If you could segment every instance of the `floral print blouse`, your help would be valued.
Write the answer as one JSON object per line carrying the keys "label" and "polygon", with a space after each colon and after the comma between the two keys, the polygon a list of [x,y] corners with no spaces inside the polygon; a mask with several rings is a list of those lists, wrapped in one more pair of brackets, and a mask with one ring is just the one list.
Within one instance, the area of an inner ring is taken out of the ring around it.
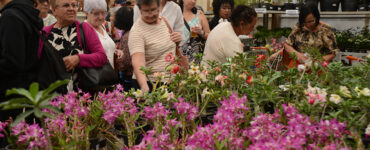
{"label": "floral print blouse", "polygon": [[333,31],[330,25],[322,23],[321,26],[317,32],[315,32],[309,31],[305,29],[301,29],[296,25],[286,41],[287,44],[292,46],[293,48],[299,52],[305,52],[305,50],[312,48],[316,48],[321,51],[320,52],[321,54],[326,55],[331,54],[335,54],[338,52],[338,48],[335,36]]}

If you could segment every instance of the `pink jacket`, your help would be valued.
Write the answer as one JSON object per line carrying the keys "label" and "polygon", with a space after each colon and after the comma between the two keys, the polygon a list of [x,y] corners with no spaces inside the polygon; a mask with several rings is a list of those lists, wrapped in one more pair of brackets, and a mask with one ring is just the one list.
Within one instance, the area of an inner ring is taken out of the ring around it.
{"label": "pink jacket", "polygon": [[[87,50],[84,50],[84,54],[78,54],[78,55],[80,59],[79,67],[87,67],[91,68],[96,67],[100,67],[106,64],[107,62],[107,57],[103,47],[95,30],[87,23],[83,23],[83,29],[85,37]],[[80,36],[80,25],[79,27],[80,22],[76,20],[75,22],[77,29],[77,35],[78,41],[82,48],[82,46]],[[55,24],[52,25],[48,26],[47,26],[43,28],[43,31],[45,31],[47,36],[50,34],[51,30]],[[38,58],[40,58],[44,42],[40,39],[40,42],[38,50]]]}

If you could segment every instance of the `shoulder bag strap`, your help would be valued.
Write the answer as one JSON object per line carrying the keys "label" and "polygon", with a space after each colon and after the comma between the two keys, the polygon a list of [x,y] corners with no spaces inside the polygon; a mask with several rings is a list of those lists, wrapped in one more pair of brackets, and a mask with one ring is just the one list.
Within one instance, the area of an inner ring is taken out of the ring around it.
{"label": "shoulder bag strap", "polygon": [[184,17],[184,22],[185,26],[189,31],[190,32],[191,32],[190,27],[186,20],[185,19]]}
{"label": "shoulder bag strap", "polygon": [[84,22],[80,23],[79,28],[80,26],[80,34],[81,46],[85,52],[86,50],[87,52],[86,44],[86,40],[84,34],[83,27],[83,23]]}

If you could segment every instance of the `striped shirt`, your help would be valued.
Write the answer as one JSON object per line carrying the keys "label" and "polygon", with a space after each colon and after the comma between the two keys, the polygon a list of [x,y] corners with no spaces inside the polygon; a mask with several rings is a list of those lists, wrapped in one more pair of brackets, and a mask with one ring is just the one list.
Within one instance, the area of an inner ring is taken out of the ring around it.
{"label": "striped shirt", "polygon": [[[153,73],[158,72],[165,72],[165,68],[171,63],[165,61],[165,56],[171,53],[175,55],[176,46],[174,42],[170,39],[170,35],[169,30],[164,21],[161,19],[159,24],[151,25],[146,23],[140,18],[133,26],[130,32],[128,43],[130,54],[131,56],[136,53],[141,52],[145,54],[146,67],[151,67]],[[153,76],[149,76],[153,82],[154,81],[152,77]]]}

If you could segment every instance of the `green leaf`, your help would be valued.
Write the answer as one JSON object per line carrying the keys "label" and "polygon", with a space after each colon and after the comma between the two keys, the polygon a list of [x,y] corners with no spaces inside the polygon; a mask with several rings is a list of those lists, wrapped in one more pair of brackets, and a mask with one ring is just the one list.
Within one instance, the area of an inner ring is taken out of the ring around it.
{"label": "green leaf", "polygon": [[134,130],[137,130],[142,128],[146,126],[148,124],[144,124],[140,126],[135,128]]}
{"label": "green leaf", "polygon": [[39,100],[38,99],[36,104],[39,105],[45,105],[49,104],[50,100],[51,100],[57,97],[58,96],[60,95],[58,93],[54,93],[52,94],[43,95]]}
{"label": "green leaf", "polygon": [[280,71],[277,71],[277,72],[273,74],[272,78],[268,81],[267,85],[269,85],[275,80],[281,77],[282,75]]}
{"label": "green leaf", "polygon": [[34,82],[30,85],[29,90],[29,91],[31,95],[33,98],[34,99],[35,99],[37,94],[38,94],[39,90],[39,84]]}
{"label": "green leaf", "polygon": [[38,118],[42,118],[42,112],[41,114],[42,111],[38,108],[34,108],[34,112],[36,117]]}
{"label": "green leaf", "polygon": [[35,99],[36,102],[40,101],[40,100],[44,95],[44,91],[39,91],[36,96]]}
{"label": "green leaf", "polygon": [[31,101],[28,99],[23,97],[21,98],[14,98],[9,100],[5,102],[0,103],[0,107],[3,107],[7,105],[16,104],[33,104],[32,101]]}
{"label": "green leaf", "polygon": [[97,125],[95,124],[91,126],[88,126],[86,129],[88,133],[97,127]]}
{"label": "green leaf", "polygon": [[20,88],[18,89],[14,88],[6,91],[6,96],[13,95],[14,95],[14,94],[23,96],[34,102],[34,100],[29,91],[25,90],[27,89]]}
{"label": "green leaf", "polygon": [[6,105],[1,109],[5,110],[16,109],[29,108],[33,108],[33,105],[25,104],[13,104],[11,105]]}
{"label": "green leaf", "polygon": [[43,90],[45,95],[46,95],[52,92],[59,87],[63,85],[68,84],[70,80],[68,79],[64,80],[59,80],[49,85],[49,87],[47,89]]}
{"label": "green leaf", "polygon": [[143,110],[139,112],[135,117],[133,121],[136,121],[143,112],[145,110]]}
{"label": "green leaf", "polygon": [[23,113],[18,115],[15,120],[12,124],[11,126],[13,127],[23,120],[35,111],[33,110],[29,110]]}

